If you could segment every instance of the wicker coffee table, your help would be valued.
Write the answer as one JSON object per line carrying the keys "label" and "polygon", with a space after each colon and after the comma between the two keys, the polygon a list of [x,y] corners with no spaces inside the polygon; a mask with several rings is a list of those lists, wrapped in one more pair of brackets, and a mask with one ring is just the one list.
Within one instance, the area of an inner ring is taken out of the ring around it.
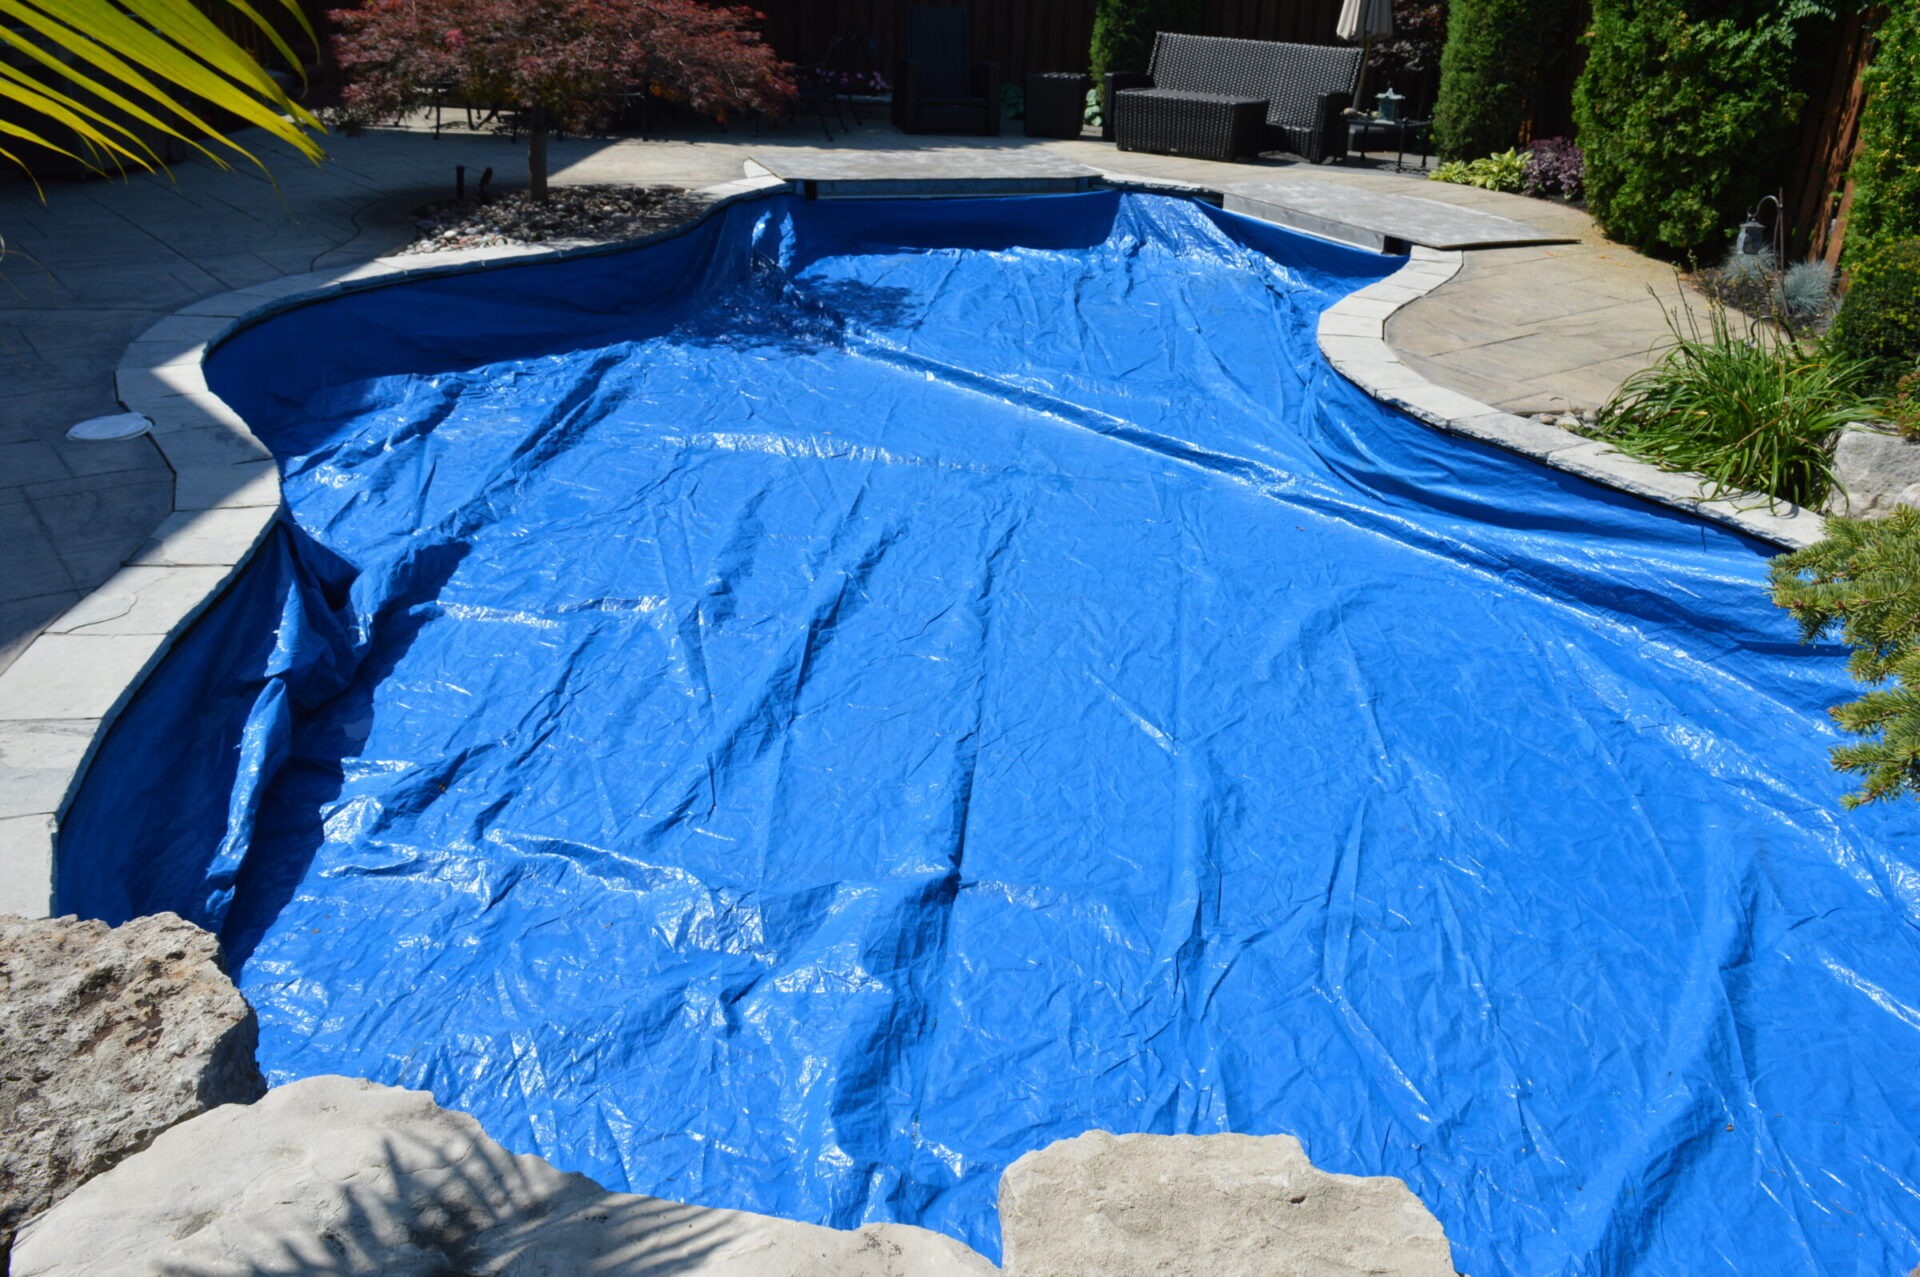
{"label": "wicker coffee table", "polygon": [[1121,90],[1119,96],[1125,99],[1127,109],[1117,114],[1116,143],[1119,151],[1135,150],[1222,161],[1258,153],[1268,102],[1264,99],[1158,88]]}

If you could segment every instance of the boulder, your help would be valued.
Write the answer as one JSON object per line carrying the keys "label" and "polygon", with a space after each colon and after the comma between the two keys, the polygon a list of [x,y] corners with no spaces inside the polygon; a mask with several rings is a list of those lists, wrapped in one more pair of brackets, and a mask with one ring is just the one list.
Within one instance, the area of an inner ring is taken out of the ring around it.
{"label": "boulder", "polygon": [[1836,440],[1833,461],[1834,493],[1827,505],[1830,512],[1857,518],[1883,516],[1901,505],[1920,507],[1920,444],[1888,431],[1868,426],[1856,425],[1843,429]]}
{"label": "boulder", "polygon": [[691,1277],[976,1277],[997,1272],[987,1260],[957,1242],[916,1227],[880,1224],[847,1231],[606,1191],[584,1176],[561,1172],[538,1157],[512,1155],[486,1136],[472,1117],[437,1107],[429,1095],[340,1077],[318,1077],[277,1088],[256,1104],[215,1110],[164,1133],[146,1150],[72,1193],[22,1232],[13,1255],[13,1277],[194,1273],[198,1277],[284,1272],[429,1277],[576,1277],[674,1273]]}
{"label": "boulder", "polygon": [[147,1146],[160,1132],[219,1105],[251,1102],[266,1091],[254,1058],[258,1030],[253,1013],[224,972],[217,939],[173,914],[158,914],[112,928],[99,922],[0,915],[0,1250],[7,1235],[81,1183]]}
{"label": "boulder", "polygon": [[1120,1135],[1092,1132],[1025,1155],[1010,1167],[1001,1181],[999,1201],[1005,1268],[1015,1277],[1345,1277],[1362,1274],[1404,1277],[1454,1277],[1450,1249],[1440,1224],[1400,1179],[1329,1174],[1315,1169],[1294,1137]]}

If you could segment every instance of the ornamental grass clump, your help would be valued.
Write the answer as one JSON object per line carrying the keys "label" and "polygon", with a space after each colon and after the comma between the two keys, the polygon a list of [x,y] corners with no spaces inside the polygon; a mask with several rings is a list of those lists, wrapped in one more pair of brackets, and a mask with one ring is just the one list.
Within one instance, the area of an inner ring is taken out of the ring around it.
{"label": "ornamental grass clump", "polygon": [[1836,769],[1863,777],[1862,788],[1840,800],[1848,808],[1907,795],[1920,796],[1920,510],[1902,507],[1883,519],[1829,518],[1824,541],[1775,559],[1770,569],[1775,601],[1799,620],[1803,642],[1812,642],[1835,628],[1853,649],[1848,671],[1870,690],[1861,698],[1828,711],[1845,732],[1865,738],[1861,743],[1836,747],[1831,756]]}
{"label": "ornamental grass clump", "polygon": [[1675,340],[1656,365],[1630,377],[1599,414],[1594,433],[1628,454],[1670,470],[1689,471],[1705,476],[1712,495],[1745,491],[1805,506],[1816,506],[1826,497],[1831,481],[1831,448],[1836,433],[1848,422],[1881,415],[1861,392],[1863,371],[1858,364],[1829,357],[1769,328],[1748,337],[1735,332],[1725,308],[1715,305],[1704,329],[1690,308],[1683,308],[1684,318],[1668,313]]}

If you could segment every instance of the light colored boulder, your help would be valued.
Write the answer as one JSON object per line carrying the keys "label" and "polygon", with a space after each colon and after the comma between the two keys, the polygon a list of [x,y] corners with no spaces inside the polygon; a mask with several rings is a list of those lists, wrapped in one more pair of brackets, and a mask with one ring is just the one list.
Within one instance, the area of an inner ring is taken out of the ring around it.
{"label": "light colored boulder", "polygon": [[1833,463],[1835,492],[1828,504],[1829,512],[1858,518],[1884,516],[1900,505],[1920,507],[1920,444],[1880,429],[1857,425],[1844,428],[1836,441]]}
{"label": "light colored boulder", "polygon": [[13,1277],[133,1276],[187,1273],[209,1277],[296,1272],[424,1277],[558,1277],[674,1274],[678,1277],[976,1277],[998,1271],[987,1260],[955,1241],[913,1226],[877,1225],[845,1231],[604,1191],[591,1180],[503,1150],[467,1115],[438,1108],[429,1095],[345,1078],[319,1076],[276,1089],[255,1105],[218,1109],[161,1135],[150,1148],[82,1187],[23,1231],[13,1255]]}
{"label": "light colored boulder", "polygon": [[254,1058],[258,1030],[253,1013],[224,973],[218,942],[212,935],[172,914],[158,914],[113,929],[100,922],[0,915],[0,1239],[84,1181],[148,1145],[161,1131],[218,1105],[250,1102],[266,1091]]}
{"label": "light colored boulder", "polygon": [[1440,1225],[1400,1179],[1329,1174],[1315,1169],[1294,1137],[1113,1135],[1094,1131],[1026,1155],[1012,1165],[1002,1178],[999,1200],[1004,1262],[1012,1277],[1351,1277],[1363,1274],[1402,1277],[1453,1277],[1452,1253]]}

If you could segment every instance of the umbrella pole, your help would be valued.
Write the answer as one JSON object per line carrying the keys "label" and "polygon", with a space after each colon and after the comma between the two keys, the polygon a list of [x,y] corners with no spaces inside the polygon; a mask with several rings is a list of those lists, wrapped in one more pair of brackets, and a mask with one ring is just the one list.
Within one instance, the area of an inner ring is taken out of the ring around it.
{"label": "umbrella pole", "polygon": [[1357,112],[1362,109],[1366,84],[1371,46],[1375,38],[1370,32],[1363,36],[1362,50],[1363,56],[1352,108]]}

